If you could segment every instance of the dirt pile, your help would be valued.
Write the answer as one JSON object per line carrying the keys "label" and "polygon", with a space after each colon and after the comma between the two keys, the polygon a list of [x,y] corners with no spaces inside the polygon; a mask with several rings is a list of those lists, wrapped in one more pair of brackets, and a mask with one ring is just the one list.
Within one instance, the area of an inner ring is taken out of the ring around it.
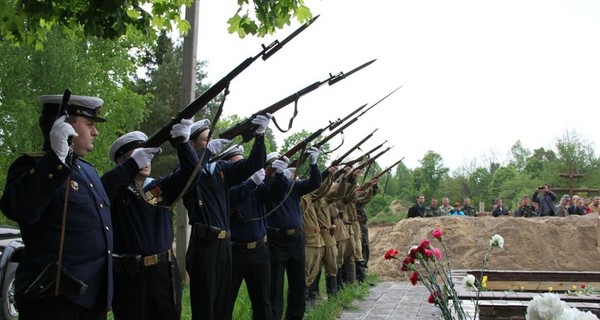
{"label": "dirt pile", "polygon": [[600,264],[600,217],[595,213],[582,216],[569,216],[564,218],[544,217],[530,219],[509,217],[496,218],[490,217],[446,217],[405,219],[390,227],[378,228],[371,234],[369,272],[378,273],[383,280],[404,279],[407,275],[400,271],[400,261],[384,260],[384,253],[392,247],[401,252],[399,256],[402,260],[410,247],[418,244],[425,238],[431,239],[432,245],[443,251],[443,247],[431,234],[432,230],[439,228],[444,232],[443,238],[453,269],[480,269],[485,252],[493,235],[498,234],[505,239],[504,249],[492,249],[486,270],[529,270],[574,271],[598,271]]}

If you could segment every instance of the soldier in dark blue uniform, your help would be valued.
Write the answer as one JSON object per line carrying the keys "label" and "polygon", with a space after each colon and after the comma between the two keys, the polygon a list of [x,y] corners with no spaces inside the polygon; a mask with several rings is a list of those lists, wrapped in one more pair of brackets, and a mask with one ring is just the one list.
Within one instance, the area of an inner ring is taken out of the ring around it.
{"label": "soldier in dark blue uniform", "polygon": [[235,162],[220,160],[208,163],[209,159],[218,154],[229,141],[221,139],[208,140],[209,121],[205,120],[198,121],[192,127],[192,134],[189,139],[197,151],[201,169],[196,177],[196,181],[184,197],[184,204],[188,212],[189,222],[192,227],[188,250],[186,256],[186,269],[190,278],[190,295],[193,320],[227,319],[229,312],[229,300],[231,296],[231,254],[229,188],[242,182],[258,170],[264,167],[266,154],[264,139],[264,132],[270,121],[270,116],[257,115],[251,122],[256,126],[253,146],[248,158]]}
{"label": "soldier in dark blue uniform", "polygon": [[[93,166],[82,159],[93,150],[93,140],[99,135],[94,123],[106,121],[98,116],[103,102],[100,98],[81,96],[71,96],[66,111],[68,118],[64,115],[56,119],[63,95],[51,95],[38,98],[43,107],[39,122],[44,139],[43,152],[23,155],[10,166],[4,191],[0,203],[0,209],[10,219],[18,222],[26,249],[18,267],[15,280],[15,299],[21,320],[54,318],[67,319],[106,319],[112,298],[112,259],[111,255],[113,234],[110,212],[110,204],[97,172]],[[57,279],[55,268],[59,261],[64,269],[58,279],[58,291],[55,284],[48,286]],[[61,227],[65,212],[64,237],[61,236]],[[62,237],[65,246],[60,246]]]}
{"label": "soldier in dark blue uniform", "polygon": [[[318,149],[312,147],[309,153],[310,166],[309,179],[290,181],[291,189],[282,203],[267,203],[267,211],[275,210],[267,219],[268,228],[267,233],[271,259],[271,303],[275,320],[282,319],[284,303],[283,297],[285,273],[287,276],[288,285],[287,298],[287,306],[285,319],[303,319],[305,308],[305,237],[302,229],[303,219],[300,204],[301,197],[319,188],[322,180],[320,171],[317,165]],[[270,153],[267,161],[281,157],[276,153]],[[294,168],[288,168],[284,171],[292,178]]]}
{"label": "soldier in dark blue uniform", "polygon": [[114,286],[113,315],[116,320],[179,320],[181,315],[181,277],[172,248],[174,237],[172,203],[178,199],[194,169],[196,154],[188,140],[193,120],[184,119],[179,123],[174,125],[171,131],[171,138],[182,137],[184,142],[177,148],[181,170],[177,170],[168,175],[156,179],[150,178],[151,170],[151,159],[161,148],[143,148],[143,144],[148,138],[145,134],[139,131],[130,132],[118,138],[110,147],[109,158],[118,165],[102,176],[102,181],[111,202],[112,219],[114,228]]}
{"label": "soldier in dark blue uniform", "polygon": [[[230,203],[232,211],[231,220],[232,262],[232,293],[230,303],[230,309],[232,313],[242,281],[245,281],[249,297],[252,304],[252,319],[257,320],[272,320],[272,311],[270,301],[270,257],[266,241],[267,226],[266,221],[266,210],[265,203],[281,201],[284,197],[287,190],[288,181],[283,175],[283,171],[288,165],[284,160],[277,160],[271,165],[275,170],[272,177],[268,178],[267,183],[263,182],[265,178],[265,170],[261,169],[256,172],[247,180],[230,188]],[[243,146],[236,146],[223,155],[223,160],[236,161],[243,159]]]}

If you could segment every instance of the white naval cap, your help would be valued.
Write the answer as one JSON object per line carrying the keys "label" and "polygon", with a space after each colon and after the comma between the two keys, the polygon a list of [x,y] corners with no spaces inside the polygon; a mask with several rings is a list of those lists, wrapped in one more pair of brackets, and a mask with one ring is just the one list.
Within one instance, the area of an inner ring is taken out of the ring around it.
{"label": "white naval cap", "polygon": [[139,131],[133,131],[123,135],[117,139],[112,144],[109,149],[109,156],[110,160],[116,163],[116,159],[120,157],[129,151],[141,147],[143,147],[144,143],[148,138],[143,132]]}
{"label": "white naval cap", "polygon": [[[70,115],[85,116],[90,118],[97,122],[104,122],[107,120],[98,116],[104,101],[97,97],[87,96],[71,95],[67,107],[67,113]],[[37,98],[42,105],[42,113],[57,113],[62,101],[63,95],[43,95]]]}

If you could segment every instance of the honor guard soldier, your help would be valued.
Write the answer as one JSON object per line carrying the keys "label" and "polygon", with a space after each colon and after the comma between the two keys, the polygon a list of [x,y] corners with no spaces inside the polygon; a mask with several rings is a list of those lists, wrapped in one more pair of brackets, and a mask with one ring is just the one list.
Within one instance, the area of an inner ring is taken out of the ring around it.
{"label": "honor guard soldier", "polygon": [[[288,180],[283,176],[283,171],[287,166],[287,162],[283,160],[277,160],[271,165],[275,170],[272,175],[265,180],[265,169],[258,170],[247,180],[230,188],[231,222],[232,257],[232,293],[230,301],[231,318],[233,315],[233,311],[240,287],[243,281],[246,283],[247,290],[252,306],[252,320],[269,320],[273,318],[270,299],[270,259],[269,250],[266,245],[267,227],[266,220],[267,214],[265,202],[282,202],[288,188]],[[225,152],[222,158],[231,161],[237,161],[243,159],[243,146],[237,145]]]}
{"label": "honor guard soldier", "polygon": [[[305,311],[305,238],[302,229],[303,219],[300,204],[300,197],[315,190],[321,185],[321,173],[317,165],[318,149],[313,147],[309,151],[310,171],[308,179],[290,181],[291,189],[282,203],[267,203],[267,211],[275,210],[267,219],[268,227],[267,231],[271,260],[271,302],[274,313],[274,319],[278,320],[282,319],[284,306],[283,294],[284,290],[284,279],[286,274],[288,285],[287,298],[286,319],[302,319]],[[272,153],[267,157],[269,162],[280,157],[279,153]],[[293,168],[287,168],[285,172],[293,179]]]}
{"label": "honor guard soldier", "polygon": [[192,230],[186,257],[186,267],[190,280],[190,292],[192,320],[227,319],[231,295],[231,240],[229,188],[244,181],[257,171],[264,167],[266,154],[264,139],[264,133],[270,121],[270,115],[259,115],[251,120],[255,127],[253,146],[248,158],[234,162],[225,160],[208,161],[217,154],[231,141],[224,139],[209,140],[209,120],[199,120],[192,125],[190,140],[197,153],[200,169],[192,186],[183,197],[185,207],[188,211],[189,220]]}
{"label": "honor guard soldier", "polygon": [[116,320],[179,320],[181,313],[181,277],[172,248],[174,236],[172,203],[179,198],[194,169],[196,154],[188,140],[193,120],[183,119],[173,126],[171,132],[171,139],[183,138],[177,150],[181,168],[168,175],[155,179],[151,178],[151,160],[156,153],[160,152],[160,148],[144,148],[144,142],[149,139],[143,132],[137,131],[130,132],[116,139],[109,149],[109,158],[117,165],[102,176],[102,181],[112,204],[111,208],[114,230],[114,252],[113,256],[115,293],[113,303],[113,315]]}
{"label": "honor guard soldier", "polygon": [[98,134],[95,124],[106,120],[98,116],[104,101],[96,97],[82,96],[71,96],[67,104],[61,104],[63,95],[46,95],[38,98],[42,108],[39,124],[44,140],[42,152],[20,156],[9,168],[6,185],[0,203],[0,208],[7,217],[19,224],[23,241],[26,249],[16,272],[15,283],[15,298],[20,320],[44,319],[51,317],[69,320],[74,319],[106,319],[112,298],[112,263],[113,233],[110,212],[110,203],[96,170],[91,164],[83,160],[94,148],[93,143]]}

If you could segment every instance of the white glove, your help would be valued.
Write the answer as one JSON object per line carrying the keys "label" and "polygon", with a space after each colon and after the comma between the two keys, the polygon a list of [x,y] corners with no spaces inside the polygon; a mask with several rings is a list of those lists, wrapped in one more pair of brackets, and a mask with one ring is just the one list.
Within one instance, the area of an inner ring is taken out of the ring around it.
{"label": "white glove", "polygon": [[252,124],[257,126],[255,130],[256,135],[257,134],[264,134],[265,131],[272,117],[272,115],[268,113],[265,115],[258,115],[254,117],[251,121]]}
{"label": "white glove", "polygon": [[78,136],[78,135],[72,125],[66,122],[66,115],[63,115],[56,120],[53,124],[49,135],[50,137],[51,148],[62,162],[65,163],[67,156],[69,152],[69,147],[68,140],[69,136]]}
{"label": "white glove", "polygon": [[227,139],[212,139],[214,140],[210,140],[207,144],[207,149],[210,150],[213,155],[216,155],[220,153],[223,148],[227,145],[231,143],[231,140]]}
{"label": "white glove", "polygon": [[130,157],[134,159],[140,170],[145,167],[149,165],[150,165],[152,159],[154,155],[159,153],[162,151],[161,148],[136,148],[132,153]]}
{"label": "white glove", "polygon": [[320,153],[320,151],[319,149],[315,147],[311,147],[307,152],[309,157],[310,164],[313,165],[317,163],[317,159]]}
{"label": "white glove", "polygon": [[283,159],[278,159],[274,160],[270,167],[272,167],[277,170],[275,171],[278,173],[283,173],[284,169],[286,169],[289,163],[289,159],[285,156],[281,158]]}
{"label": "white glove", "polygon": [[296,168],[292,167],[291,167],[284,170],[284,175],[287,177],[285,178],[291,179],[294,175]]}
{"label": "white glove", "polygon": [[194,122],[190,119],[180,119],[182,120],[178,123],[172,126],[172,128],[170,132],[172,140],[179,137],[183,137],[183,143],[185,143],[189,141],[189,137],[191,132],[191,126]]}
{"label": "white glove", "polygon": [[261,170],[256,171],[250,178],[257,186],[261,184],[265,178],[265,170],[263,169],[259,169]]}

